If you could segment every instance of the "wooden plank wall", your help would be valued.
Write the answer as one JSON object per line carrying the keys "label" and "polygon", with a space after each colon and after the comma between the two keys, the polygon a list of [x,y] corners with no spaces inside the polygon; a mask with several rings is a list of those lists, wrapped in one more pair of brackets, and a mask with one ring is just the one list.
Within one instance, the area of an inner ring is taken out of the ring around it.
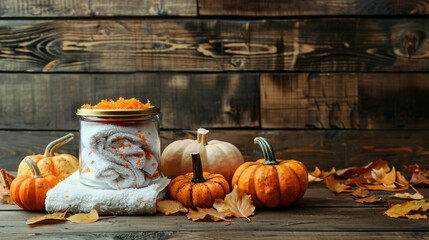
{"label": "wooden plank wall", "polygon": [[[43,152],[46,143],[70,131],[79,136],[79,122],[75,112],[83,104],[118,97],[149,99],[162,110],[162,147],[177,139],[194,138],[196,127],[206,127],[212,131],[211,139],[227,140],[239,147],[248,162],[262,157],[257,146],[252,143],[255,136],[265,136],[272,144],[280,159],[294,158],[304,162],[311,170],[315,165],[325,169],[362,165],[383,158],[399,168],[406,164],[417,163],[429,169],[429,3],[423,0],[395,1],[338,0],[334,1],[296,0],[287,1],[273,0],[129,0],[125,1],[107,0],[1,0],[0,5],[0,167],[16,171],[19,162],[26,155]],[[58,150],[78,155],[78,139]]]}

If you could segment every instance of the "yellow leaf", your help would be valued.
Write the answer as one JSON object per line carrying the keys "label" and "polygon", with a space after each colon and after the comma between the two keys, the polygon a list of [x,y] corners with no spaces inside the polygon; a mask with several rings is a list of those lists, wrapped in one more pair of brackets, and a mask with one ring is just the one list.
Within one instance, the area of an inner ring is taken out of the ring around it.
{"label": "yellow leaf", "polygon": [[236,184],[231,192],[225,196],[224,200],[220,199],[216,199],[213,205],[218,211],[228,214],[227,216],[232,215],[239,218],[246,218],[249,222],[250,220],[248,217],[254,214],[255,207],[252,203],[251,195],[247,195],[244,191],[239,190]]}
{"label": "yellow leaf", "polygon": [[204,219],[207,215],[214,221],[218,221],[222,220],[231,223],[231,221],[226,219],[227,213],[223,213],[219,212],[212,208],[201,208],[197,207],[198,212],[191,209],[189,209],[189,213],[187,215],[188,219],[192,219],[192,221],[195,221],[200,219]]}
{"label": "yellow leaf", "polygon": [[420,210],[424,205],[425,207],[425,200],[415,200],[411,201],[407,201],[401,204],[397,204],[392,206],[387,210],[384,213],[390,217],[396,218],[401,217],[407,217],[404,215],[408,215],[411,211],[416,211]]}
{"label": "yellow leaf", "polygon": [[361,188],[358,188],[352,192],[351,195],[353,195],[355,197],[364,198],[368,196],[369,195],[369,191]]}
{"label": "yellow leaf", "polygon": [[374,195],[371,195],[371,196],[364,198],[355,200],[355,202],[362,203],[373,203],[381,201],[381,198]]}
{"label": "yellow leaf", "polygon": [[411,215],[405,215],[406,218],[411,219],[427,219],[427,215],[417,214],[413,214]]}
{"label": "yellow leaf", "polygon": [[31,225],[31,224],[40,223],[45,223],[43,224],[49,223],[47,224],[58,223],[63,221],[67,221],[65,217],[68,212],[70,208],[69,208],[64,212],[56,212],[51,214],[43,215],[38,215],[38,216],[27,219],[26,220],[26,224]]}
{"label": "yellow leaf", "polygon": [[408,193],[397,193],[389,197],[394,198],[402,199],[413,200],[417,200],[424,199],[424,196],[419,193],[412,194]]}
{"label": "yellow leaf", "polygon": [[189,211],[187,215],[186,215],[188,219],[192,219],[190,220],[194,221],[201,219],[204,219],[207,214],[204,212],[197,211],[190,209],[189,210]]}
{"label": "yellow leaf", "polygon": [[71,216],[66,219],[74,223],[87,223],[96,222],[99,218],[98,212],[94,209],[93,209],[89,212],[91,213],[79,213]]}
{"label": "yellow leaf", "polygon": [[322,182],[323,180],[324,179],[320,178],[314,176],[309,173],[308,174],[308,181],[309,183],[316,182]]}
{"label": "yellow leaf", "polygon": [[156,204],[156,210],[165,214],[166,215],[175,214],[173,213],[182,212],[188,212],[188,209],[182,205],[183,204],[175,200],[164,200],[162,201],[158,201]]}
{"label": "yellow leaf", "polygon": [[310,175],[317,178],[322,179],[323,179],[335,173],[336,172],[335,168],[332,168],[330,171],[330,172],[323,171],[321,170],[316,166],[314,171],[311,173],[308,174]]}
{"label": "yellow leaf", "polygon": [[331,175],[326,178],[326,186],[330,189],[338,194],[342,192],[352,192],[352,190],[348,189],[351,187],[344,184],[340,183],[336,180],[335,179],[333,175]]}

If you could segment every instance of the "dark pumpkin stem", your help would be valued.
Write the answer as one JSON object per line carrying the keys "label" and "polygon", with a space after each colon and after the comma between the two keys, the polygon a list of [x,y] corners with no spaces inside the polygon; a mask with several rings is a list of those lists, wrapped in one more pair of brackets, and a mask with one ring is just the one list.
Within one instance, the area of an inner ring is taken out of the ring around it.
{"label": "dark pumpkin stem", "polygon": [[48,144],[45,150],[44,157],[50,157],[54,156],[54,153],[56,150],[58,148],[72,140],[74,136],[72,133],[70,133],[60,138],[55,140]]}
{"label": "dark pumpkin stem", "polygon": [[192,156],[193,175],[193,177],[191,181],[194,183],[201,183],[206,181],[203,176],[202,164],[201,161],[200,154],[196,152],[195,152],[191,154]]}
{"label": "dark pumpkin stem", "polygon": [[31,158],[27,157],[23,160],[26,162],[30,169],[32,173],[32,177],[35,178],[42,178],[42,174],[41,174],[40,170],[37,165]]}
{"label": "dark pumpkin stem", "polygon": [[261,164],[266,165],[277,165],[279,164],[275,157],[275,155],[271,145],[270,144],[265,138],[261,137],[257,137],[254,139],[254,143],[259,145],[261,147],[264,157],[264,162]]}

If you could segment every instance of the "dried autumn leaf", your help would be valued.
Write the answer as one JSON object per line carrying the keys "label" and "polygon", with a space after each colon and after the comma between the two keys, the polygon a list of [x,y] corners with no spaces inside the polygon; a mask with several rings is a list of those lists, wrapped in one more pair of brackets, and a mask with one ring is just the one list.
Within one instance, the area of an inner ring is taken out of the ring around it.
{"label": "dried autumn leaf", "polygon": [[308,174],[308,183],[317,182],[321,182],[324,180],[321,178],[315,177],[309,173]]}
{"label": "dried autumn leaf", "polygon": [[175,214],[173,213],[182,212],[188,212],[188,210],[187,208],[183,206],[183,204],[175,200],[164,200],[162,201],[158,201],[156,204],[156,210],[165,214],[166,215]]}
{"label": "dried autumn leaf", "polygon": [[30,225],[33,224],[38,223],[42,223],[46,224],[46,223],[50,224],[55,223],[59,223],[67,220],[65,218],[70,208],[69,208],[64,212],[57,212],[50,214],[45,215],[41,215],[27,219],[26,220],[26,224]]}
{"label": "dried autumn leaf", "polygon": [[353,195],[355,197],[364,198],[368,196],[369,195],[369,191],[365,189],[359,188],[358,188],[352,192],[351,195]]}
{"label": "dried autumn leaf", "polygon": [[10,174],[4,169],[0,169],[0,202],[8,204],[15,204],[10,195],[10,186],[12,182],[15,178],[14,176]]}
{"label": "dried autumn leaf", "polygon": [[189,211],[187,215],[186,215],[188,219],[192,219],[190,220],[194,221],[198,220],[203,219],[205,218],[207,214],[204,212],[197,211],[190,209],[189,210]]}
{"label": "dried autumn leaf", "polygon": [[384,191],[388,191],[392,192],[403,191],[408,189],[408,186],[397,188],[385,187],[387,186],[381,185],[368,185],[357,183],[356,185],[361,188],[369,190]]}
{"label": "dried autumn leaf", "polygon": [[396,173],[396,184],[400,186],[401,187],[408,187],[409,185],[409,183],[405,177],[398,171]]}
{"label": "dried autumn leaf", "polygon": [[98,221],[99,217],[98,212],[94,209],[93,209],[88,213],[79,213],[71,216],[66,219],[74,223],[89,223]]}
{"label": "dried autumn leaf", "polygon": [[384,214],[388,215],[389,217],[396,218],[401,217],[405,217],[412,211],[419,211],[419,210],[423,211],[427,210],[425,200],[414,200],[412,201],[407,201],[401,204],[397,204],[392,206],[387,210],[386,210]]}
{"label": "dried autumn leaf", "polygon": [[330,189],[338,194],[342,192],[352,192],[352,190],[348,189],[351,187],[344,184],[340,183],[336,180],[335,179],[333,175],[331,175],[326,178],[326,186]]}
{"label": "dried autumn leaf", "polygon": [[409,219],[427,219],[427,215],[417,214],[414,214],[410,215],[405,215],[404,217],[408,218]]}
{"label": "dried autumn leaf", "polygon": [[412,194],[408,193],[397,193],[389,197],[394,198],[410,200],[417,200],[424,199],[424,196],[419,193]]}
{"label": "dried autumn leaf", "polygon": [[332,168],[330,171],[330,172],[323,171],[321,170],[316,166],[314,171],[312,173],[308,173],[311,175],[317,178],[319,178],[323,179],[336,172],[335,168]]}
{"label": "dried autumn leaf", "polygon": [[426,177],[424,173],[418,172],[414,172],[410,180],[410,184],[417,186],[429,187],[429,178]]}
{"label": "dried autumn leaf", "polygon": [[419,173],[425,177],[429,177],[429,170],[425,169],[421,169],[418,164],[413,164],[415,165],[405,166],[404,167],[403,171],[407,173]]}
{"label": "dried autumn leaf", "polygon": [[371,195],[371,196],[364,198],[355,200],[355,202],[362,203],[371,203],[380,202],[382,199],[381,198],[374,195]]}
{"label": "dried autumn leaf", "polygon": [[213,205],[219,212],[227,213],[227,216],[232,215],[239,218],[246,218],[250,223],[250,219],[248,217],[254,214],[255,207],[252,203],[251,195],[247,195],[244,191],[239,190],[236,184],[231,192],[225,196],[224,200],[220,199],[216,199]]}
{"label": "dried autumn leaf", "polygon": [[225,213],[219,212],[212,208],[201,208],[197,207],[197,211],[190,209],[187,215],[188,219],[192,219],[192,221],[195,221],[200,219],[204,219],[207,215],[214,221],[218,221],[222,220],[231,223],[231,220],[227,220],[226,217],[228,214],[229,213]]}
{"label": "dried autumn leaf", "polygon": [[376,183],[383,185],[390,188],[396,188],[396,185],[394,184],[396,180],[396,172],[395,167],[392,167],[392,170],[388,173],[385,172],[384,168],[376,169],[372,169],[371,174],[372,178],[374,179]]}

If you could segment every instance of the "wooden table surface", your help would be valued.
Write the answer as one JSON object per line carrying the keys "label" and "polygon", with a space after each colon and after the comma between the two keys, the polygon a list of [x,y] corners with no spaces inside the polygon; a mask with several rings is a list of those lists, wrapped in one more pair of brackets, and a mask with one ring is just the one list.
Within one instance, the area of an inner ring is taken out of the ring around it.
{"label": "wooden table surface", "polygon": [[[386,200],[378,204],[365,204],[356,203],[350,194],[344,193],[336,195],[322,184],[311,184],[305,196],[292,207],[274,210],[262,209],[256,209],[255,215],[251,217],[251,222],[241,218],[231,218],[232,222],[228,227],[225,222],[195,221],[188,220],[184,213],[171,216],[160,214],[144,216],[118,216],[93,223],[85,224],[79,224],[68,222],[57,224],[40,224],[36,226],[26,225],[25,219],[47,213],[25,211],[14,205],[0,204],[0,239],[56,239],[60,238],[65,239],[203,239],[282,239],[286,238],[299,239],[429,239],[429,219],[413,220],[400,218],[396,219],[382,214],[386,209],[387,201],[393,204],[403,202],[403,200],[396,200],[388,197],[393,193],[385,192],[370,192]],[[429,195],[429,189],[419,188],[422,194]]]}

